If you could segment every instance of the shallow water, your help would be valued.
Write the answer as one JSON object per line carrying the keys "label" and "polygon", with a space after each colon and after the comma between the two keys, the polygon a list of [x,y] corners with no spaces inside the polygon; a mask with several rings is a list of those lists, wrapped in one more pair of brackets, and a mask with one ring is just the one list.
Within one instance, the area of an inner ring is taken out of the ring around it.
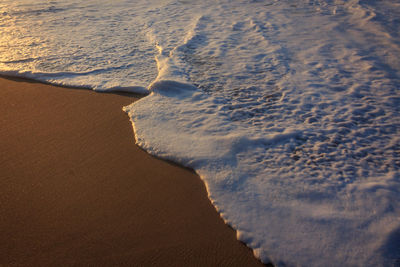
{"label": "shallow water", "polygon": [[32,78],[57,84],[88,87],[97,90],[120,90],[151,94],[123,109],[131,116],[138,144],[152,154],[172,160],[194,169],[206,183],[210,198],[226,222],[238,230],[238,238],[254,249],[255,255],[265,262],[271,261],[278,265],[322,266],[375,265],[396,266],[400,261],[400,174],[400,123],[398,119],[400,110],[400,37],[397,30],[400,25],[400,3],[396,1],[241,1],[237,0],[203,1],[118,1],[111,3],[104,1],[7,1],[0,3],[0,27],[2,34],[0,41],[0,70],[4,73]]}

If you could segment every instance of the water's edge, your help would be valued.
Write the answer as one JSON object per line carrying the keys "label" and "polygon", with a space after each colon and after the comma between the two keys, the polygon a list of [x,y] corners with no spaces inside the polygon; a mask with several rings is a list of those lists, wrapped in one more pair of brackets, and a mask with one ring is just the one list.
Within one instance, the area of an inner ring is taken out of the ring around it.
{"label": "water's edge", "polygon": [[[167,162],[181,168],[183,168],[192,172],[195,173],[204,184],[207,192],[207,197],[214,208],[226,225],[228,227],[234,230],[236,234],[237,241],[243,244],[252,251],[254,256],[267,267],[272,267],[274,266],[272,262],[263,262],[254,252],[253,248],[250,247],[246,242],[242,241],[238,238],[238,231],[232,224],[225,220],[221,213],[213,201],[210,197],[209,187],[206,181],[196,170],[191,167],[181,163],[175,161],[171,159],[160,156],[147,150],[138,143],[135,125],[131,118],[128,120],[131,122],[133,133],[133,137],[137,146],[144,151],[153,157]],[[38,79],[28,77],[21,75],[16,75],[0,74],[0,78],[9,80],[17,82],[40,83],[48,85],[55,87],[63,88],[75,90],[91,90],[97,93],[114,94],[121,94],[126,96],[130,96],[138,99],[133,104],[148,96],[151,93],[143,94],[134,92],[113,90],[97,91],[92,88],[86,87],[73,86],[61,84],[54,83]],[[125,112],[129,117],[129,112],[125,111],[127,110],[123,106],[121,110]]]}

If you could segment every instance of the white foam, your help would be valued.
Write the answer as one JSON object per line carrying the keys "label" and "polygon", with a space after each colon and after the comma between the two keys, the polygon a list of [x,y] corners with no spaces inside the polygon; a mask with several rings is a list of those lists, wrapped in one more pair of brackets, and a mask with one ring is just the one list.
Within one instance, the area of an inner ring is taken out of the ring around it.
{"label": "white foam", "polygon": [[[382,38],[382,25],[373,22],[373,16],[359,3],[314,5],[300,2],[295,6],[286,2],[272,3],[265,10],[260,3],[253,7],[231,2],[229,6],[222,4],[211,11],[202,10],[194,20],[182,43],[169,48],[167,53],[160,49],[159,74],[152,86],[151,95],[125,108],[134,124],[137,143],[152,154],[175,161],[195,169],[205,182],[211,199],[225,221],[238,230],[238,238],[254,249],[254,254],[264,262],[272,261],[277,265],[322,266],[336,266],[395,265],[399,257],[399,207],[399,184],[398,124],[395,119],[398,115],[399,61],[393,59],[398,51],[398,46]],[[199,89],[186,88],[187,83],[195,84]]]}

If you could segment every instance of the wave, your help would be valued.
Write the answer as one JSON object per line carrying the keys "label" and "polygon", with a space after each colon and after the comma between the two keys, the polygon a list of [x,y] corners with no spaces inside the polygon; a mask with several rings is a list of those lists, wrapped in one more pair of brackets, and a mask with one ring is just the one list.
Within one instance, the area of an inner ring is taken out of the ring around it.
{"label": "wave", "polygon": [[[125,92],[141,94],[146,95],[149,93],[146,87],[140,86],[122,86],[120,81],[105,81],[101,78],[96,79],[97,77],[93,74],[102,73],[102,71],[93,71],[84,73],[60,72],[55,72],[47,73],[43,72],[23,71],[0,71],[0,75],[7,76],[26,78],[37,81],[50,84],[74,88],[85,88],[90,89],[101,92]],[[88,76],[91,76],[92,78],[88,80]]]}

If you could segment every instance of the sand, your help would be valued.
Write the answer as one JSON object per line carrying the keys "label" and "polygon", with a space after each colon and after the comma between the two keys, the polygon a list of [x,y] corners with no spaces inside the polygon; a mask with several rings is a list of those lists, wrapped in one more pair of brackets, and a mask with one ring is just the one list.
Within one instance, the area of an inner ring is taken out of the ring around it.
{"label": "sand", "polygon": [[235,231],[225,224],[209,201],[204,184],[193,171],[150,156],[135,145],[132,128],[127,115],[121,110],[122,106],[129,104],[138,99],[131,95],[96,93],[92,91],[58,87],[21,79],[0,78],[0,266],[112,266],[153,266],[262,266],[249,249],[235,238]]}

